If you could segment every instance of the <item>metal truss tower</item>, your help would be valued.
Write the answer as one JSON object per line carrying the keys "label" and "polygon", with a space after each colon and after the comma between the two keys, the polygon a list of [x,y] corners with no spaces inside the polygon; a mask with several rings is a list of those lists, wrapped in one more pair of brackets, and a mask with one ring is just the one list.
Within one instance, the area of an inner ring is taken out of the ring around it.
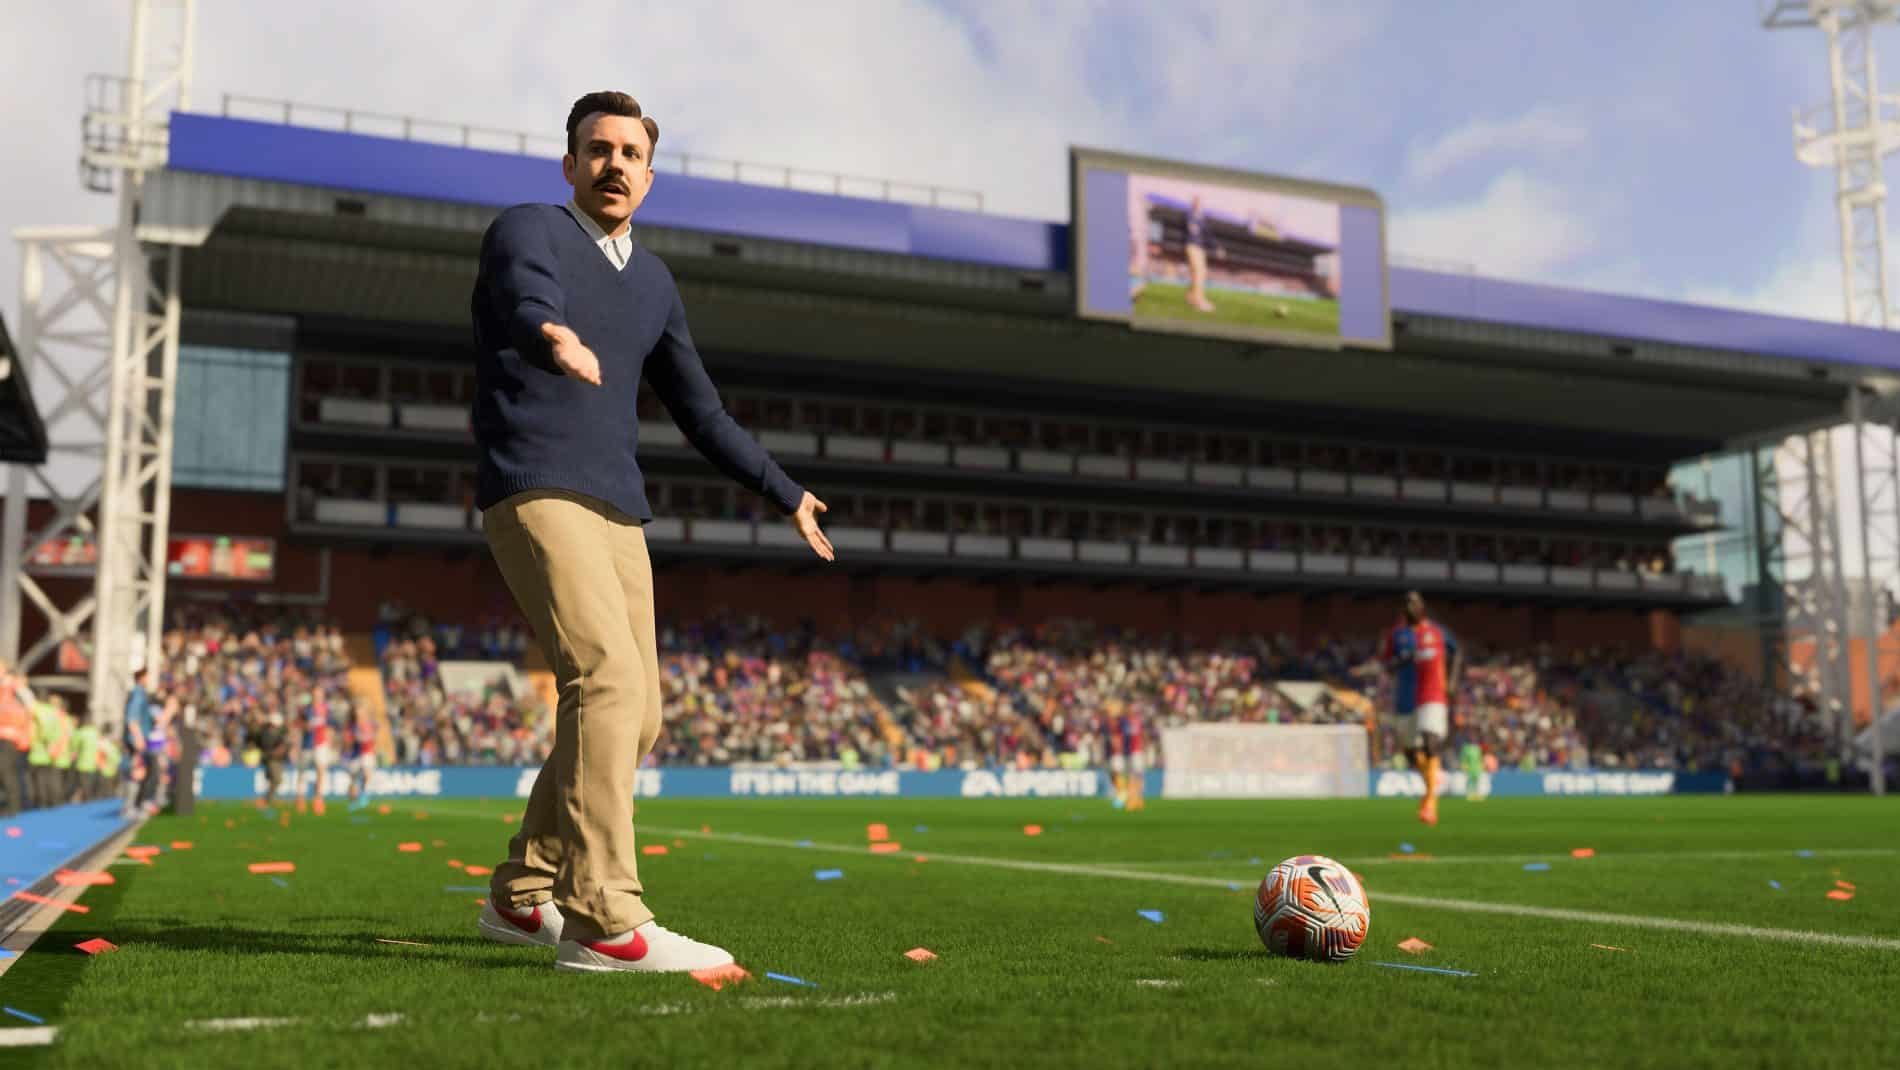
{"label": "metal truss tower", "polygon": [[[166,162],[168,115],[189,105],[196,0],[131,0],[128,73],[124,78],[89,77],[80,170],[86,188],[118,195],[115,226],[33,227],[14,232],[22,247],[21,350],[23,368],[42,390],[52,444],[48,467],[60,461],[83,475],[99,467],[78,493],[64,493],[45,472],[13,467],[9,474],[0,555],[0,654],[17,662],[36,684],[87,689],[91,719],[104,728],[118,724],[131,669],[156,660],[163,626],[179,326],[180,247],[145,243],[137,231],[145,174]],[[62,607],[23,567],[38,546],[76,536],[90,536],[98,550],[92,593]],[[26,651],[20,650],[24,601],[31,601],[49,621],[48,633]],[[53,501],[54,516],[40,529],[27,532],[29,485],[37,484]],[[85,677],[72,665],[45,666],[68,641],[91,653]]]}
{"label": "metal truss tower", "polygon": [[[1800,682],[1814,693],[1837,731],[1841,759],[1851,767],[1854,756],[1852,636],[1864,636],[1866,689],[1873,727],[1872,789],[1884,793],[1879,727],[1883,711],[1878,642],[1893,614],[1881,607],[1900,576],[1900,456],[1892,399],[1865,398],[1857,385],[1844,415],[1853,455],[1844,481],[1836,468],[1834,432],[1810,432],[1789,439],[1773,451],[1756,450],[1757,525],[1773,516],[1777,532],[1758,531],[1763,587],[1778,597],[1780,615],[1763,633],[1769,664],[1793,672],[1795,642],[1813,643],[1813,653]],[[1900,0],[1768,0],[1761,21],[1769,29],[1820,28],[1827,37],[1831,95],[1827,103],[1796,112],[1793,124],[1795,155],[1804,165],[1834,168],[1845,322],[1883,329],[1896,325],[1889,287],[1884,159],[1900,148],[1900,95],[1880,92],[1873,30],[1900,14]],[[1852,487],[1860,560],[1845,561],[1840,500]]]}
{"label": "metal truss tower", "polygon": [[1819,27],[1827,35],[1832,97],[1827,103],[1796,112],[1793,124],[1796,158],[1812,167],[1834,167],[1842,262],[1845,320],[1856,325],[1886,327],[1892,323],[1886,238],[1886,189],[1882,173],[1884,156],[1900,149],[1900,95],[1880,93],[1872,32],[1877,25],[1895,20],[1900,0],[1775,0],[1763,15],[1767,28]]}

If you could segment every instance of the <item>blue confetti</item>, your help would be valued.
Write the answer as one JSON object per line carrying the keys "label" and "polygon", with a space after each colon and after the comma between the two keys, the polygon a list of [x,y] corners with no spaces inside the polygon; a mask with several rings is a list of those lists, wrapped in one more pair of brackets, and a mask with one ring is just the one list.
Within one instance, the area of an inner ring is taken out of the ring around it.
{"label": "blue confetti", "polygon": [[1464,977],[1474,977],[1479,975],[1475,972],[1398,963],[1376,962],[1375,966]]}
{"label": "blue confetti", "polygon": [[1408,842],[1399,844],[1399,850],[1403,853],[1409,854],[1414,853],[1416,849],[1414,845]]}
{"label": "blue confetti", "polygon": [[489,888],[484,886],[449,885],[444,887],[445,893],[485,893],[489,892]]}
{"label": "blue confetti", "polygon": [[769,979],[800,986],[813,987],[818,987],[818,984],[787,975],[769,972],[765,976]]}
{"label": "blue confetti", "polygon": [[813,845],[813,841],[806,839],[804,840],[797,841],[795,845],[801,847],[810,847]]}
{"label": "blue confetti", "polygon": [[1251,857],[1248,864],[1257,866],[1263,864],[1263,859],[1256,857]]}
{"label": "blue confetti", "polygon": [[929,832],[927,826],[923,825],[914,825],[914,832],[923,833]]}
{"label": "blue confetti", "polygon": [[289,883],[282,878],[273,876],[271,879],[274,884],[281,888],[289,888]]}
{"label": "blue confetti", "polygon": [[1810,858],[1814,857],[1815,853],[1814,851],[1807,849],[1796,850],[1795,853],[1796,857],[1805,858]]}
{"label": "blue confetti", "polygon": [[1549,862],[1543,862],[1524,863],[1523,870],[1531,872],[1539,872],[1548,871],[1552,868]]}
{"label": "blue confetti", "polygon": [[842,869],[828,869],[815,871],[814,875],[817,880],[822,881],[826,881],[842,879],[844,875]]}
{"label": "blue confetti", "polygon": [[44,1019],[24,1011],[8,1006],[0,1007],[0,1009],[6,1013],[35,1024],[44,1024]]}
{"label": "blue confetti", "polygon": [[349,818],[351,824],[368,824],[370,819],[365,816],[353,816]]}
{"label": "blue confetti", "polygon": [[1772,879],[1767,882],[1772,888],[1778,891],[1782,890],[1782,887],[1778,881]]}
{"label": "blue confetti", "polygon": [[1163,912],[1156,910],[1141,910],[1137,913],[1142,917],[1154,923],[1158,924],[1163,923],[1164,919]]}
{"label": "blue confetti", "polygon": [[1228,889],[1231,891],[1237,891],[1241,890],[1241,885],[1234,882],[1228,882]]}

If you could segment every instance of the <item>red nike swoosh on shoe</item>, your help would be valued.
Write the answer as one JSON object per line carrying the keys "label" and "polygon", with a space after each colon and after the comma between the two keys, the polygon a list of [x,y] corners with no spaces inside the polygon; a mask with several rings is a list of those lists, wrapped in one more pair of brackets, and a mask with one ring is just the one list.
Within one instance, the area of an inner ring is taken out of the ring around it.
{"label": "red nike swoosh on shoe", "polygon": [[627,942],[616,944],[610,944],[605,942],[583,941],[583,946],[596,953],[622,961],[637,962],[644,958],[648,951],[648,946],[644,937],[636,931]]}
{"label": "red nike swoosh on shoe", "polygon": [[495,903],[494,908],[496,913],[511,924],[525,933],[536,933],[542,928],[542,920],[537,908],[523,913],[516,913]]}

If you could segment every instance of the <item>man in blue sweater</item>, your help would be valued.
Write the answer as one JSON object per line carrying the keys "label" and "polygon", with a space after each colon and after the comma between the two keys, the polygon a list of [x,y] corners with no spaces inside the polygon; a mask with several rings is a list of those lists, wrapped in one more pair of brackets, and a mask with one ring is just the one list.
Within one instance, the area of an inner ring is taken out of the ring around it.
{"label": "man in blue sweater", "polygon": [[602,91],[578,99],[569,113],[563,175],[574,191],[568,205],[520,204],[501,213],[485,233],[472,305],[479,371],[472,423],[480,451],[476,501],[491,552],[554,670],[559,695],[554,750],[534,782],[519,831],[495,872],[478,927],[491,940],[558,947],[556,967],[588,972],[700,970],[732,965],[731,954],[657,925],[637,875],[633,806],[636,770],[659,736],[662,718],[651,569],[642,526],[651,516],[637,459],[637,392],[643,374],[688,440],[726,474],[788,515],[816,554],[829,562],[834,550],[815,519],[827,506],[792,480],[726,412],[691,340],[678,288],[663,262],[634,242],[628,222],[650,187],[658,125],[627,94]]}

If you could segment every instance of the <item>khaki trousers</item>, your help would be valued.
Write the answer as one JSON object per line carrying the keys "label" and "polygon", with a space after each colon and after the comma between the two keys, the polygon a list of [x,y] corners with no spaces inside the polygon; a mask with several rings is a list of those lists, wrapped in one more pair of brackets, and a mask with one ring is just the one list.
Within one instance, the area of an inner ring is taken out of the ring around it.
{"label": "khaki trousers", "polygon": [[507,498],[482,514],[485,537],[501,572],[553,669],[558,691],[554,750],[535,780],[518,834],[510,840],[508,859],[496,867],[490,884],[496,899],[521,910],[552,898],[564,916],[563,939],[585,940],[617,935],[652,920],[637,873],[633,812],[636,771],[661,731],[661,702],[650,560],[641,523],[600,500],[564,490],[531,490]]}

